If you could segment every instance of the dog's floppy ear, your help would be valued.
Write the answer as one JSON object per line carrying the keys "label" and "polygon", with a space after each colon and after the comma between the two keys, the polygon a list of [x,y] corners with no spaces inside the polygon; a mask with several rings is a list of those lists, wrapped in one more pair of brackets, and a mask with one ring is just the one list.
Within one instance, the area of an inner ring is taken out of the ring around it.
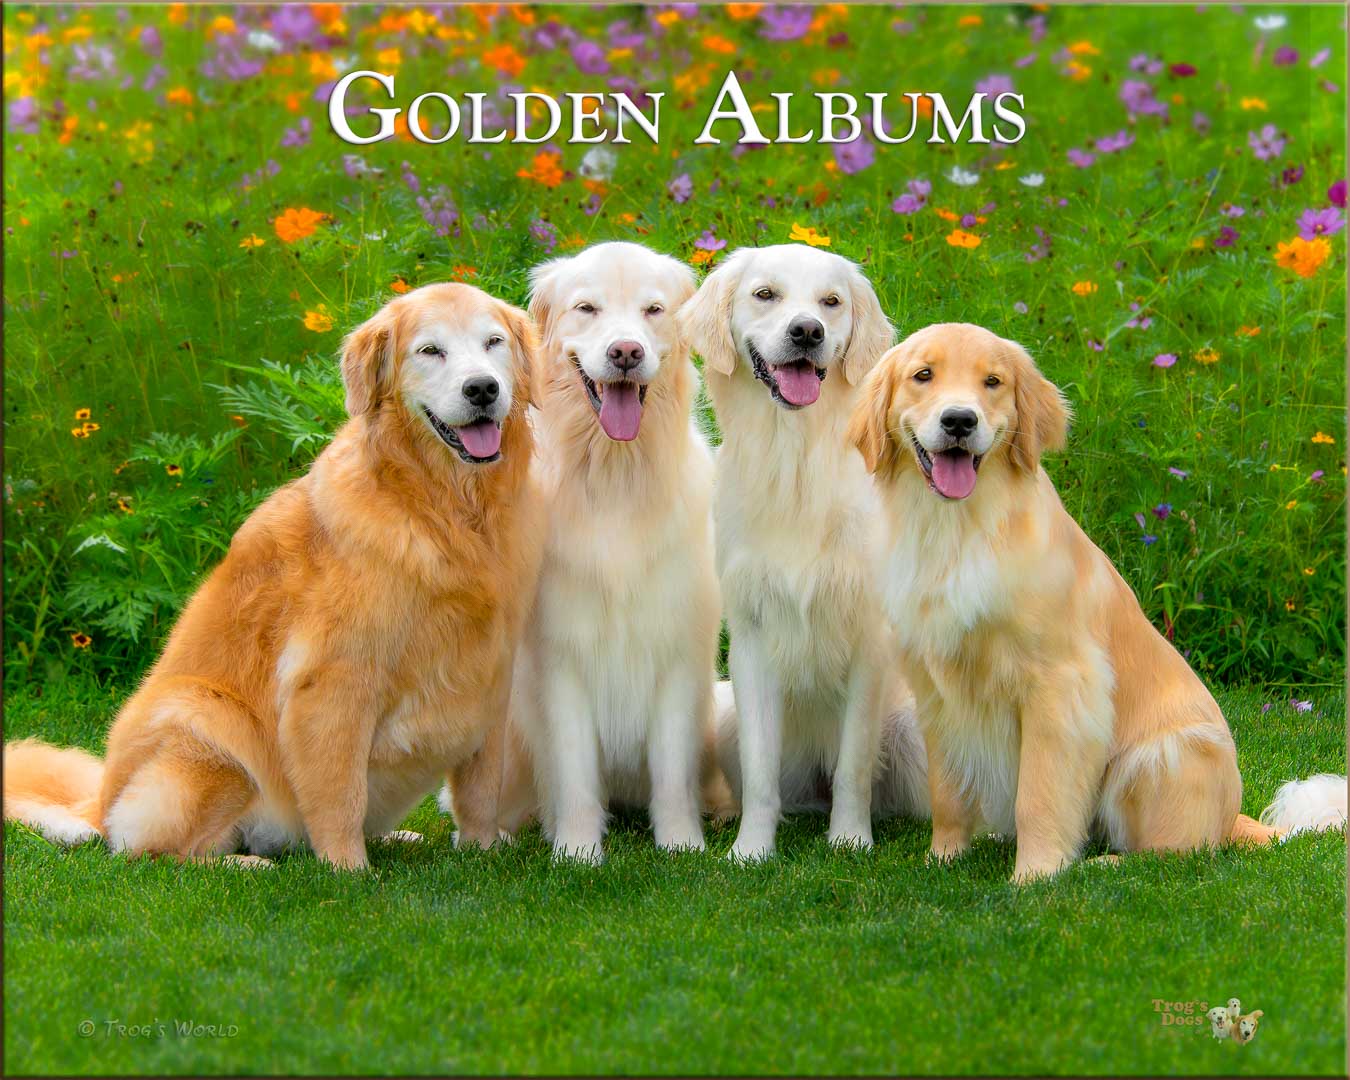
{"label": "dog's floppy ear", "polygon": [[341,370],[345,391],[345,406],[349,416],[355,417],[374,411],[386,394],[393,366],[394,317],[386,306],[347,335],[342,346]]}
{"label": "dog's floppy ear", "polygon": [[846,433],[847,441],[860,452],[868,471],[886,480],[894,475],[900,460],[900,449],[889,430],[889,416],[894,394],[896,373],[899,369],[899,354],[902,347],[896,347],[885,354],[864,378]]}
{"label": "dog's floppy ear", "polygon": [[528,305],[529,314],[536,324],[538,339],[545,342],[550,338],[553,322],[557,317],[557,286],[567,265],[571,262],[571,257],[562,257],[534,266],[529,273],[530,291]]}
{"label": "dog's floppy ear", "polygon": [[732,300],[741,276],[746,255],[751,249],[738,249],[719,267],[707,276],[699,290],[679,311],[678,318],[684,337],[703,358],[706,366],[724,375],[731,375],[736,363],[737,350],[732,334]]}
{"label": "dog's floppy ear", "polygon": [[1005,342],[1014,360],[1017,372],[1014,393],[1018,421],[1009,445],[1013,465],[1027,473],[1035,474],[1042,453],[1062,449],[1066,442],[1070,410],[1060,390],[1040,373],[1029,354],[1017,343]]}
{"label": "dog's floppy ear", "polygon": [[526,402],[537,407],[540,402],[536,354],[538,346],[538,337],[535,323],[525,311],[503,302],[500,308],[509,332],[512,353],[515,360],[518,383],[524,389]]}
{"label": "dog's floppy ear", "polygon": [[860,268],[853,264],[850,275],[850,288],[852,307],[852,325],[841,368],[849,385],[858,385],[877,361],[894,343],[894,330],[882,310],[874,289]]}

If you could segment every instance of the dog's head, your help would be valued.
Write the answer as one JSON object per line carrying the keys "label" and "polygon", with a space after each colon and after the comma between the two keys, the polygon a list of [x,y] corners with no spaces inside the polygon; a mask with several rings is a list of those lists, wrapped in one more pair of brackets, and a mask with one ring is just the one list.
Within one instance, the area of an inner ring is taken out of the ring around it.
{"label": "dog's head", "polygon": [[501,455],[502,426],[517,405],[531,400],[534,332],[527,314],[469,285],[448,283],[424,286],[395,299],[347,336],[343,346],[342,369],[349,415],[373,417],[390,408],[402,409],[414,422],[414,428],[446,445],[460,460],[476,466],[496,461]]}
{"label": "dog's head", "polygon": [[1241,1006],[1240,999],[1236,998],[1232,998],[1228,1000],[1227,1009],[1230,1015],[1235,1018],[1241,1013]]}
{"label": "dog's head", "polygon": [[1228,1012],[1224,1006],[1214,1006],[1207,1013],[1208,1018],[1214,1027],[1221,1030],[1228,1026],[1229,1021]]}
{"label": "dog's head", "polygon": [[921,471],[932,491],[946,500],[963,500],[974,491],[980,466],[990,458],[1006,459],[1015,471],[1035,475],[1042,452],[1063,447],[1067,433],[1069,410],[1059,390],[1042,376],[1023,347],[972,324],[938,324],[922,329],[888,352],[868,376],[850,424],[849,439],[861,452],[869,470],[888,481],[910,466]]}
{"label": "dog's head", "polygon": [[1248,1042],[1253,1038],[1259,1025],[1259,1021],[1263,1014],[1263,1010],[1255,1010],[1254,1012],[1242,1017],[1238,1022],[1238,1029],[1242,1042]]}
{"label": "dog's head", "polygon": [[856,265],[842,257],[800,243],[759,248],[740,248],[706,279],[695,298],[680,315],[692,343],[711,370],[730,376],[739,370],[744,378],[758,379],[773,402],[786,409],[801,409],[817,401],[822,383],[836,367],[850,385],[856,385],[893,341],[893,332],[866,277]]}
{"label": "dog's head", "polygon": [[637,437],[648,390],[669,358],[686,350],[674,314],[695,292],[693,271],[679,261],[636,244],[615,242],[595,245],[574,256],[553,260],[532,269],[530,311],[540,326],[544,356],[549,363],[565,363],[580,385],[608,438],[629,442]]}

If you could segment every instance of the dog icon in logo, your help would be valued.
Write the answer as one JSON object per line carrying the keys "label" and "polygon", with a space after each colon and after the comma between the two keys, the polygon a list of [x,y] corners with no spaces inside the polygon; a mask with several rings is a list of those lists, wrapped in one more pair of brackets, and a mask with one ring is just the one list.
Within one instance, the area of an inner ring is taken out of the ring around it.
{"label": "dog icon in logo", "polygon": [[1231,1040],[1236,1045],[1246,1045],[1254,1040],[1263,1011],[1258,1009],[1243,1015],[1240,998],[1229,998],[1226,1005],[1217,1005],[1209,1009],[1206,1014],[1211,1026],[1211,1036],[1218,1041]]}
{"label": "dog icon in logo", "polygon": [[1217,1040],[1225,1040],[1230,1038],[1233,1030],[1228,1011],[1225,1006],[1220,1005],[1212,1007],[1207,1014],[1211,1026],[1212,1037]]}

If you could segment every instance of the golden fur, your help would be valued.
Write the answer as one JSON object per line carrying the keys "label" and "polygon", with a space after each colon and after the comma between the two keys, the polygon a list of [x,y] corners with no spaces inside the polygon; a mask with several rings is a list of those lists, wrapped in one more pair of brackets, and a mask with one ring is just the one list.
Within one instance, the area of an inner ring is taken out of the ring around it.
{"label": "golden fur", "polygon": [[[882,491],[888,529],[883,600],[897,630],[928,746],[934,857],[951,857],[965,850],[978,823],[1017,836],[1015,881],[1055,871],[1077,856],[1095,821],[1116,850],[1183,849],[1235,839],[1268,840],[1276,832],[1238,813],[1242,788],[1230,731],[1213,697],[1181,656],[1150,624],[1126,582],[1063,507],[1039,460],[1042,453],[1064,446],[1069,412],[1058,390],[1041,375],[1024,349],[975,325],[945,323],[920,330],[885,355],[865,382],[849,431]],[[945,498],[925,473],[915,442],[936,453],[951,409],[970,409],[980,418],[969,445],[985,449],[969,497]]]}
{"label": "golden fur", "polygon": [[[527,316],[468,285],[424,287],[394,300],[347,338],[341,363],[351,417],[305,475],[275,492],[238,531],[226,556],[184,609],[161,656],[110,730],[104,767],[77,752],[21,742],[5,749],[4,813],[43,826],[42,805],[80,816],[117,850],[200,857],[231,851],[242,841],[257,852],[305,839],[321,857],[342,868],[366,865],[365,836],[389,830],[447,769],[456,777],[456,813],[463,836],[488,843],[495,839],[501,739],[513,653],[529,592],[537,533],[526,485],[533,440],[526,414],[533,335]],[[404,401],[405,359],[409,337],[431,320],[457,331],[484,319],[502,327],[516,391],[501,425],[501,460],[489,465],[465,464]]]}

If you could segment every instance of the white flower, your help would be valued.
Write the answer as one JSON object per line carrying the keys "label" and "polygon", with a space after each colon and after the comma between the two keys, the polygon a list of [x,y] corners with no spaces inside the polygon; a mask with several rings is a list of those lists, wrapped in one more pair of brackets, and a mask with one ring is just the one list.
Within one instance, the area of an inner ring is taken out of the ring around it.
{"label": "white flower", "polygon": [[605,146],[595,146],[584,155],[579,167],[580,174],[585,178],[600,181],[608,181],[612,175],[617,162],[617,157],[614,151]]}
{"label": "white flower", "polygon": [[257,49],[268,52],[276,52],[280,50],[281,44],[278,39],[265,31],[258,30],[248,32],[247,39],[248,44]]}
{"label": "white flower", "polygon": [[946,176],[949,181],[959,186],[964,187],[972,186],[978,182],[979,178],[979,174],[974,172],[970,172],[963,170],[958,166],[954,166]]}
{"label": "white flower", "polygon": [[1272,32],[1284,28],[1287,24],[1287,17],[1281,14],[1267,14],[1255,18],[1254,22],[1256,27],[1263,32]]}
{"label": "white flower", "polygon": [[1030,188],[1037,188],[1043,185],[1045,178],[1043,174],[1039,173],[1031,173],[1018,178],[1020,183]]}
{"label": "white flower", "polygon": [[375,242],[383,241],[387,234],[387,230],[379,230],[381,231],[364,234],[364,240]]}

